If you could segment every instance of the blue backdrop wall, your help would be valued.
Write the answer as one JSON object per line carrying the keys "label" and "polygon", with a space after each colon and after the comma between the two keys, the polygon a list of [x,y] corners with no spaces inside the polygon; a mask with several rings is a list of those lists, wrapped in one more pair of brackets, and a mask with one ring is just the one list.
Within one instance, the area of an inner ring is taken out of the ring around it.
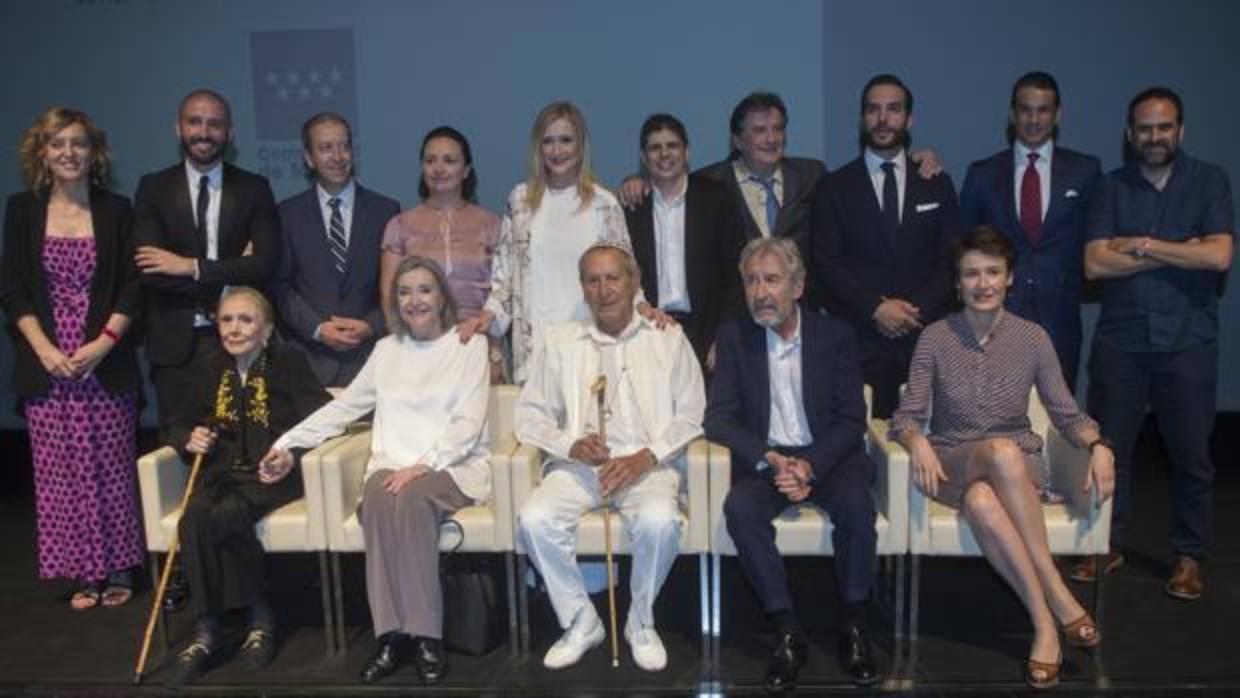
{"label": "blue backdrop wall", "polygon": [[[190,89],[209,85],[231,99],[235,114],[236,164],[269,174],[278,199],[304,189],[296,128],[304,117],[323,108],[341,109],[354,118],[358,172],[367,185],[411,205],[416,202],[418,144],[426,130],[447,122],[463,130],[473,142],[482,205],[500,211],[507,191],[523,176],[529,125],[540,107],[554,98],[572,98],[588,115],[596,170],[610,184],[636,169],[638,127],[649,112],[672,111],[687,123],[696,165],[717,160],[726,153],[728,112],[741,95],[758,88],[779,92],[790,106],[789,153],[822,158],[834,168],[855,156],[858,90],[876,72],[898,72],[916,93],[915,142],[938,152],[958,185],[968,163],[1003,146],[1003,129],[1010,83],[1026,69],[1050,69],[1060,80],[1064,101],[1062,143],[1100,156],[1107,167],[1118,165],[1126,100],[1142,86],[1161,82],[1179,89],[1187,103],[1187,149],[1240,173],[1240,147],[1227,128],[1240,100],[1227,86],[1240,60],[1228,52],[1226,31],[1240,20],[1240,6],[1223,0],[1200,0],[1171,7],[1148,0],[1049,1],[1038,4],[982,0],[894,1],[877,6],[862,0],[784,0],[774,3],[709,0],[598,2],[500,0],[189,2],[169,0],[9,0],[0,34],[5,106],[0,112],[1,190],[14,191],[22,186],[14,150],[24,128],[45,107],[59,103],[87,110],[108,133],[117,159],[115,189],[131,195],[140,174],[172,164],[177,157],[173,126],[177,101]],[[1233,283],[1224,304],[1220,408],[1240,410],[1240,376],[1228,370],[1228,358],[1240,350],[1240,303]],[[0,426],[19,426],[8,389],[0,390]],[[11,349],[0,340],[0,375],[8,376]]]}

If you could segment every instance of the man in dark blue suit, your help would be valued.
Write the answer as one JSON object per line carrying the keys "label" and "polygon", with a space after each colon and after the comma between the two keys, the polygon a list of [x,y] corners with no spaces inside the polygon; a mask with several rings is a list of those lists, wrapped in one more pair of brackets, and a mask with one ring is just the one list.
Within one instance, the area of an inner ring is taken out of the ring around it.
{"label": "man in dark blue suit", "polygon": [[717,337],[717,361],[705,418],[706,437],[731,449],[733,483],[724,504],[727,529],[736,546],[739,562],[777,631],[779,638],[764,679],[768,690],[779,691],[793,687],[806,653],[806,641],[793,610],[784,565],[775,543],[774,519],[785,507],[809,501],[825,510],[834,525],[832,536],[839,593],[843,608],[839,649],[844,668],[858,685],[872,684],[879,678],[866,635],[866,615],[874,579],[876,547],[875,510],[869,491],[876,469],[864,451],[865,407],[854,333],[843,323],[798,307],[805,288],[805,269],[794,241],[786,238],[758,238],[747,245],[741,255],[742,279],[750,315],[723,326]]}
{"label": "man in dark blue suit", "polygon": [[1075,389],[1082,332],[1079,301],[1082,281],[1087,203],[1101,170],[1098,158],[1058,146],[1059,90],[1054,77],[1044,72],[1030,72],[1020,77],[1012,87],[1008,132],[1011,147],[970,165],[960,195],[962,225],[966,228],[989,223],[1008,237],[1018,251],[1014,279],[1006,301],[1008,309],[1042,326],[1050,335],[1068,385]]}
{"label": "man in dark blue suit", "polygon": [[325,386],[347,385],[362,367],[384,325],[378,285],[381,239],[387,222],[399,213],[399,202],[356,185],[353,175],[351,128],[342,115],[324,112],[309,119],[302,130],[305,163],[315,182],[309,190],[281,202],[278,208],[282,234],[280,262],[271,289],[284,335],[304,350],[316,375]]}
{"label": "man in dark blue suit", "polygon": [[816,277],[825,290],[824,306],[830,314],[849,323],[858,336],[863,379],[873,390],[873,416],[886,419],[899,403],[899,387],[906,379],[913,349],[922,328],[945,314],[951,302],[950,246],[959,228],[959,213],[955,191],[949,176],[943,173],[928,179],[911,174],[907,150],[913,110],[913,93],[894,75],[878,75],[866,84],[861,97],[861,131],[862,155],[830,175],[816,193],[813,212]]}

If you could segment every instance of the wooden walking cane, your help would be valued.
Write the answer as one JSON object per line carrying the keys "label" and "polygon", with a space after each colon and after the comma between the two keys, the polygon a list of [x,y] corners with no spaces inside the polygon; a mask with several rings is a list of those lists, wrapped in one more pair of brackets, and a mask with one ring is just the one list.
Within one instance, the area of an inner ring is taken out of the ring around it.
{"label": "wooden walking cane", "polygon": [[[161,576],[159,586],[152,604],[135,670],[133,682],[136,686],[141,683],[155,627],[174,565],[179,547],[178,529],[174,529],[168,553]],[[184,512],[192,494],[205,454],[199,453],[194,457],[184,493],[181,500],[180,511]],[[227,426],[225,422],[213,416],[207,420],[206,426],[214,431],[221,431]]]}
{"label": "wooden walking cane", "polygon": [[[615,596],[615,585],[613,565],[613,549],[611,537],[610,514],[610,503],[609,498],[605,498],[602,505],[608,588],[608,595],[611,642],[611,661],[612,667],[619,667],[619,661],[617,625],[617,616]],[[600,375],[591,387],[591,391],[596,393],[599,419],[599,430],[600,438],[606,445],[606,415],[605,396],[607,379],[605,375]]]}

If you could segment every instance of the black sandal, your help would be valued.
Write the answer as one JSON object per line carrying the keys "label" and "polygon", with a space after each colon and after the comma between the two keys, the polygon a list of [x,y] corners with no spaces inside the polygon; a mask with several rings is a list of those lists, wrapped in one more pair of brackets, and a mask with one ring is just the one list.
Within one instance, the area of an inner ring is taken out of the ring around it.
{"label": "black sandal", "polygon": [[101,605],[105,607],[114,608],[126,604],[133,596],[133,578],[131,570],[119,570],[109,574],[102,595]]}

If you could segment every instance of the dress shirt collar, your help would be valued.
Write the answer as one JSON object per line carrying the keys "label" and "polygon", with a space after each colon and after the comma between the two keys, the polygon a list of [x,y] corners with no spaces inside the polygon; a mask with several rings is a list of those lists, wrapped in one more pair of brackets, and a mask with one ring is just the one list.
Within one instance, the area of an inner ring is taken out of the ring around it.
{"label": "dress shirt collar", "polygon": [[655,204],[670,208],[677,208],[684,204],[687,191],[688,178],[687,175],[682,178],[678,188],[678,193],[670,198],[665,197],[662,192],[658,187],[652,187]]}
{"label": "dress shirt collar", "polygon": [[[751,172],[745,164],[743,158],[738,157],[733,161],[733,169],[737,182],[743,184],[750,182],[750,176],[761,178]],[[771,176],[772,181],[778,184],[782,189],[783,183],[782,166],[777,165]]]}
{"label": "dress shirt collar", "polygon": [[1053,139],[1049,139],[1037,148],[1031,149],[1018,140],[1014,141],[1014,160],[1016,167],[1024,167],[1027,163],[1029,154],[1035,152],[1039,155],[1038,164],[1045,163],[1050,164],[1053,154],[1054,143]]}
{"label": "dress shirt collar", "polygon": [[201,172],[192,165],[187,158],[184,162],[184,167],[191,187],[191,191],[196,194],[199,185],[200,177],[205,174],[208,178],[208,185],[211,190],[217,191],[221,189],[222,183],[223,161],[219,161],[210,169],[206,172]]}
{"label": "dress shirt collar", "polygon": [[[881,174],[881,166],[889,160],[882,157],[867,147],[864,152],[864,158],[867,170],[872,177]],[[896,173],[904,172],[906,165],[906,155],[903,148],[889,161],[895,164]]]}
{"label": "dress shirt collar", "polygon": [[616,344],[626,341],[631,338],[644,327],[652,327],[635,309],[628,325],[616,336],[609,335],[599,329],[593,320],[580,323],[581,330],[580,337],[588,337],[596,343],[601,345]]}
{"label": "dress shirt collar", "polygon": [[768,350],[774,351],[775,355],[782,358],[791,352],[800,348],[802,332],[802,323],[801,312],[799,306],[794,306],[794,312],[796,313],[797,323],[792,337],[786,340],[776,331],[772,328],[765,328]]}
{"label": "dress shirt collar", "polygon": [[1010,323],[1006,309],[1001,308],[998,313],[983,341],[977,339],[969,322],[966,312],[961,311],[949,316],[949,323],[954,330],[966,339],[967,344],[980,349],[993,342],[996,338],[1005,334]]}
{"label": "dress shirt collar", "polygon": [[339,193],[334,195],[329,193],[322,187],[321,183],[316,183],[315,187],[321,207],[330,210],[329,203],[332,198],[339,198],[343,209],[348,210],[352,209],[356,191],[355,180],[351,177],[349,181],[346,185]]}

